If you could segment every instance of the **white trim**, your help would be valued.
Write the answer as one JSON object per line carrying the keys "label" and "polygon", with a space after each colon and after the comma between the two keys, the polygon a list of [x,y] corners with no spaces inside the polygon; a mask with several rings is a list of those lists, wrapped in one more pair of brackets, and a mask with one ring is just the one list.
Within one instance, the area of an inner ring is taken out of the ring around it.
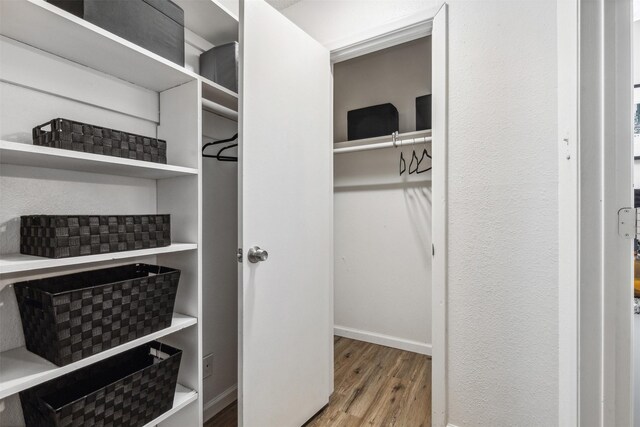
{"label": "white trim", "polygon": [[447,359],[447,333],[448,239],[448,9],[445,3],[433,19],[432,52],[432,100],[433,104],[432,153],[432,228],[433,241],[432,284],[432,342],[434,350],[432,360],[432,426],[437,427],[445,427],[448,418]]}
{"label": "white trim", "polygon": [[205,422],[206,422],[232,403],[237,400],[237,384],[234,385],[225,390],[217,396],[212,399],[204,404],[203,414],[203,418]]}
{"label": "white trim", "polygon": [[577,72],[579,52],[578,45],[578,17],[579,11],[578,0],[557,2],[558,90],[557,108],[558,112],[558,216],[558,282],[558,306],[562,308],[558,312],[558,425],[570,427],[578,427],[578,312],[579,276],[579,192],[578,123],[579,76]]}
{"label": "white trim", "polygon": [[431,344],[424,343],[392,336],[366,331],[336,325],[334,328],[334,335],[375,344],[426,355],[431,356],[432,350]]}
{"label": "white trim", "polygon": [[453,424],[449,423],[448,422],[447,427],[459,427]]}
{"label": "white trim", "polygon": [[432,25],[432,18],[428,18],[410,24],[401,28],[395,28],[390,30],[386,28],[380,33],[367,39],[358,41],[336,49],[331,51],[331,62],[335,63],[344,61],[370,53],[431,35]]}

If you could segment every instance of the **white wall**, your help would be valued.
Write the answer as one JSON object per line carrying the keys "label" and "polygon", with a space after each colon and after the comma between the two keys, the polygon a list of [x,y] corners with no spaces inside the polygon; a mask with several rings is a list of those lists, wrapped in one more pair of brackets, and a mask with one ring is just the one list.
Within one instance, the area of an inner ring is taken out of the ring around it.
{"label": "white wall", "polygon": [[[540,25],[556,22],[556,2],[551,0],[481,1],[451,0],[449,12],[449,212],[448,365],[448,410],[450,423],[459,426],[550,426],[558,424],[558,211],[557,188],[558,183],[557,146],[557,46],[555,25]],[[285,10],[285,14],[327,45],[351,29],[369,24],[369,10],[382,11],[368,1],[352,14],[341,13],[351,2],[321,2],[304,0],[299,4]],[[413,1],[384,2],[390,21],[399,8],[416,7]],[[378,14],[382,22],[386,13]]]}
{"label": "white wall", "polygon": [[440,2],[433,0],[303,0],[283,10],[282,13],[321,43],[331,49],[344,46],[370,37],[380,30],[392,27],[397,22],[409,22],[426,18],[432,15]]}
{"label": "white wall", "polygon": [[[430,173],[398,176],[399,150],[386,149],[334,156],[334,214],[335,294],[334,301],[336,333],[366,340],[373,340],[430,354],[431,334],[431,200]],[[390,102],[398,108],[401,132],[415,131],[415,97],[431,93],[431,38],[426,38],[336,64],[334,68],[334,137],[337,142],[346,140],[347,110]],[[404,157],[410,161],[412,149],[404,149]],[[418,147],[419,156],[423,147]]]}
{"label": "white wall", "polygon": [[558,423],[558,227],[557,100],[557,43],[555,25],[550,25],[540,32],[540,22],[556,22],[556,2],[548,0],[491,1],[473,2],[454,0],[449,3],[449,199],[448,376],[449,421],[456,426],[488,425],[551,426]]}

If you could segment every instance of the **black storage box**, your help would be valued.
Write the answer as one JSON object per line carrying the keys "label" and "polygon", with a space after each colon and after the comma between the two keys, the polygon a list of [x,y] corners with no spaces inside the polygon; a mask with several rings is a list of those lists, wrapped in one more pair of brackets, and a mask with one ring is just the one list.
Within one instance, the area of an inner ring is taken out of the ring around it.
{"label": "black storage box", "polygon": [[62,258],[169,246],[171,242],[171,234],[170,215],[152,215],[101,216],[97,215],[39,215],[21,216],[20,235],[20,254],[54,258]]}
{"label": "black storage box", "polygon": [[151,342],[21,392],[20,399],[27,427],[72,427],[80,426],[139,427],[145,425],[172,408],[180,365],[182,351],[159,342]]}
{"label": "black storage box", "polygon": [[425,95],[416,98],[415,104],[416,112],[416,131],[423,130],[430,130],[432,125],[431,124],[431,110],[432,108],[431,95]]}
{"label": "black storage box", "polygon": [[[46,0],[49,2],[114,34],[126,39],[179,65],[184,66],[184,51],[185,47],[184,32],[184,11],[174,3],[169,0]],[[120,64],[125,68],[129,64]]]}
{"label": "black storage box", "polygon": [[27,349],[59,366],[63,366],[165,328],[171,325],[174,305],[181,272],[176,269],[144,264],[133,264],[16,283],[14,287],[19,308]]}
{"label": "black storage box", "polygon": [[233,42],[217,46],[200,55],[200,75],[211,80],[216,83],[234,92],[238,92],[238,52],[239,46],[237,42]]}
{"label": "black storage box", "polygon": [[57,118],[32,129],[32,138],[33,144],[43,146],[97,154],[165,164],[167,163],[167,145],[165,140],[139,135],[61,118]]}
{"label": "black storage box", "polygon": [[348,127],[348,140],[354,140],[389,135],[399,130],[399,124],[398,111],[392,103],[378,105],[349,111],[347,115]]}

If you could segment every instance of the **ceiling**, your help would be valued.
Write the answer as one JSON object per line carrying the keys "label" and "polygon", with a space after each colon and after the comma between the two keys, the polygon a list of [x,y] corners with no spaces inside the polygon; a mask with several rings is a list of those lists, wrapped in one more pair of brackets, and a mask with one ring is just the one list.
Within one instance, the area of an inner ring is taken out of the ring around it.
{"label": "ceiling", "polygon": [[302,0],[267,0],[268,3],[278,10],[282,10],[293,5],[293,4],[297,3]]}

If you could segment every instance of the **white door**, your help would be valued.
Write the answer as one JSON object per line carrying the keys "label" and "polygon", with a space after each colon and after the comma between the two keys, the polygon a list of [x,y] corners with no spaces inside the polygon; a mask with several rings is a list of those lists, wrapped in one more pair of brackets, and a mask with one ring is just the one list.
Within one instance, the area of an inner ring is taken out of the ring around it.
{"label": "white door", "polygon": [[[243,427],[298,427],[326,405],[333,387],[333,289],[333,226],[331,80],[329,52],[262,0],[241,1],[240,24],[240,137],[239,188],[240,242],[244,255],[240,270],[239,345],[239,421]],[[249,251],[256,245],[268,252],[268,260],[254,263],[249,260]]]}

